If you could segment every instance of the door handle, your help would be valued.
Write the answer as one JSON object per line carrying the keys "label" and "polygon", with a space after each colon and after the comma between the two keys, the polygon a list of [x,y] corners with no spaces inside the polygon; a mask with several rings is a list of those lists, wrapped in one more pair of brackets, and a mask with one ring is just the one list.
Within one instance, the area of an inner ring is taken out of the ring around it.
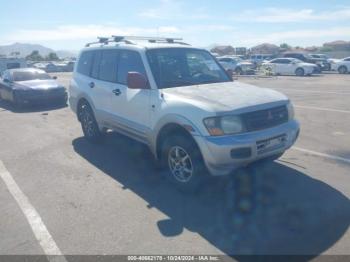
{"label": "door handle", "polygon": [[89,85],[90,88],[94,88],[95,87],[95,83],[94,82],[90,82]]}
{"label": "door handle", "polygon": [[117,96],[119,96],[121,93],[120,89],[114,89],[112,92]]}

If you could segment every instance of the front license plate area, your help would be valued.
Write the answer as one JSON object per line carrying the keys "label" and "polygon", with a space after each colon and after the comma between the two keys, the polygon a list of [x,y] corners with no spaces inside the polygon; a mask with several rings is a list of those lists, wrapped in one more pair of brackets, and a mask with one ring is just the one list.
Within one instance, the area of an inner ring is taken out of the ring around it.
{"label": "front license plate area", "polygon": [[256,143],[257,148],[257,152],[258,154],[262,154],[267,152],[272,151],[285,146],[287,139],[287,138],[286,134],[282,134],[284,135],[281,135],[267,139],[258,141]]}

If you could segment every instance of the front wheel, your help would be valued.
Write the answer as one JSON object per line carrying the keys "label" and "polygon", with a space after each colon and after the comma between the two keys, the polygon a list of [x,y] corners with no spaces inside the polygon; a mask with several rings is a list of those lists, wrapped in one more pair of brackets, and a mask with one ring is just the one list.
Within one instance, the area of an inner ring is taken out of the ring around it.
{"label": "front wheel", "polygon": [[193,140],[184,136],[178,135],[173,135],[164,141],[162,148],[162,158],[163,166],[167,168],[164,172],[167,179],[174,184],[179,190],[187,192],[193,192],[197,190],[207,176],[207,171],[205,165],[203,161],[202,156],[198,147]]}
{"label": "front wheel", "polygon": [[338,72],[341,74],[346,74],[348,70],[347,71],[347,67],[343,66],[341,66],[340,68],[339,66]]}
{"label": "front wheel", "polygon": [[296,75],[299,76],[304,76],[304,72],[305,73],[303,68],[297,68],[295,72]]}
{"label": "front wheel", "polygon": [[85,138],[90,142],[94,143],[98,143],[102,141],[103,135],[101,131],[100,131],[96,120],[92,110],[89,104],[87,103],[82,103],[79,107],[78,114],[79,112],[79,117],[84,135]]}

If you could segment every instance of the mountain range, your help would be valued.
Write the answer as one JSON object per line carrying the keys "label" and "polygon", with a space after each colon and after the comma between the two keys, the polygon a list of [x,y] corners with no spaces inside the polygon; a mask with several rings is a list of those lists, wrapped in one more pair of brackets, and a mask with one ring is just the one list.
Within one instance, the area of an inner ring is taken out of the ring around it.
{"label": "mountain range", "polygon": [[15,44],[0,46],[0,55],[10,56],[14,53],[18,52],[19,53],[18,57],[24,57],[28,55],[33,51],[35,50],[39,51],[40,55],[45,56],[52,52],[56,53],[60,58],[74,57],[77,55],[77,51],[63,50],[54,50],[50,48],[37,44],[17,43],[13,43]]}

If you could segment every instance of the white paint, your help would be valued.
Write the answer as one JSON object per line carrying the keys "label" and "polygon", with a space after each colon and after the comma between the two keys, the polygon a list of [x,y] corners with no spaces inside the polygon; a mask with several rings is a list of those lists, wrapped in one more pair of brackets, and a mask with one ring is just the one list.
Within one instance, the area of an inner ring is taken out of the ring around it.
{"label": "white paint", "polygon": [[65,258],[53,239],[51,235],[47,229],[40,216],[24,193],[21,190],[11,175],[7,170],[2,161],[0,159],[0,176],[22,211],[30,225],[33,232],[40,245],[46,254],[49,261],[59,261],[66,262]]}
{"label": "white paint", "polygon": [[335,136],[343,136],[346,134],[343,132],[338,131],[331,133]]}
{"label": "white paint", "polygon": [[337,156],[333,155],[331,155],[314,151],[302,148],[297,147],[293,146],[292,149],[306,153],[313,155],[322,157],[327,158],[334,160],[341,161],[350,164],[350,159]]}
{"label": "white paint", "polygon": [[342,110],[327,108],[320,107],[306,106],[294,105],[295,108],[299,108],[310,109],[315,110],[328,111],[332,112],[345,113],[350,114],[350,111],[346,110]]}

